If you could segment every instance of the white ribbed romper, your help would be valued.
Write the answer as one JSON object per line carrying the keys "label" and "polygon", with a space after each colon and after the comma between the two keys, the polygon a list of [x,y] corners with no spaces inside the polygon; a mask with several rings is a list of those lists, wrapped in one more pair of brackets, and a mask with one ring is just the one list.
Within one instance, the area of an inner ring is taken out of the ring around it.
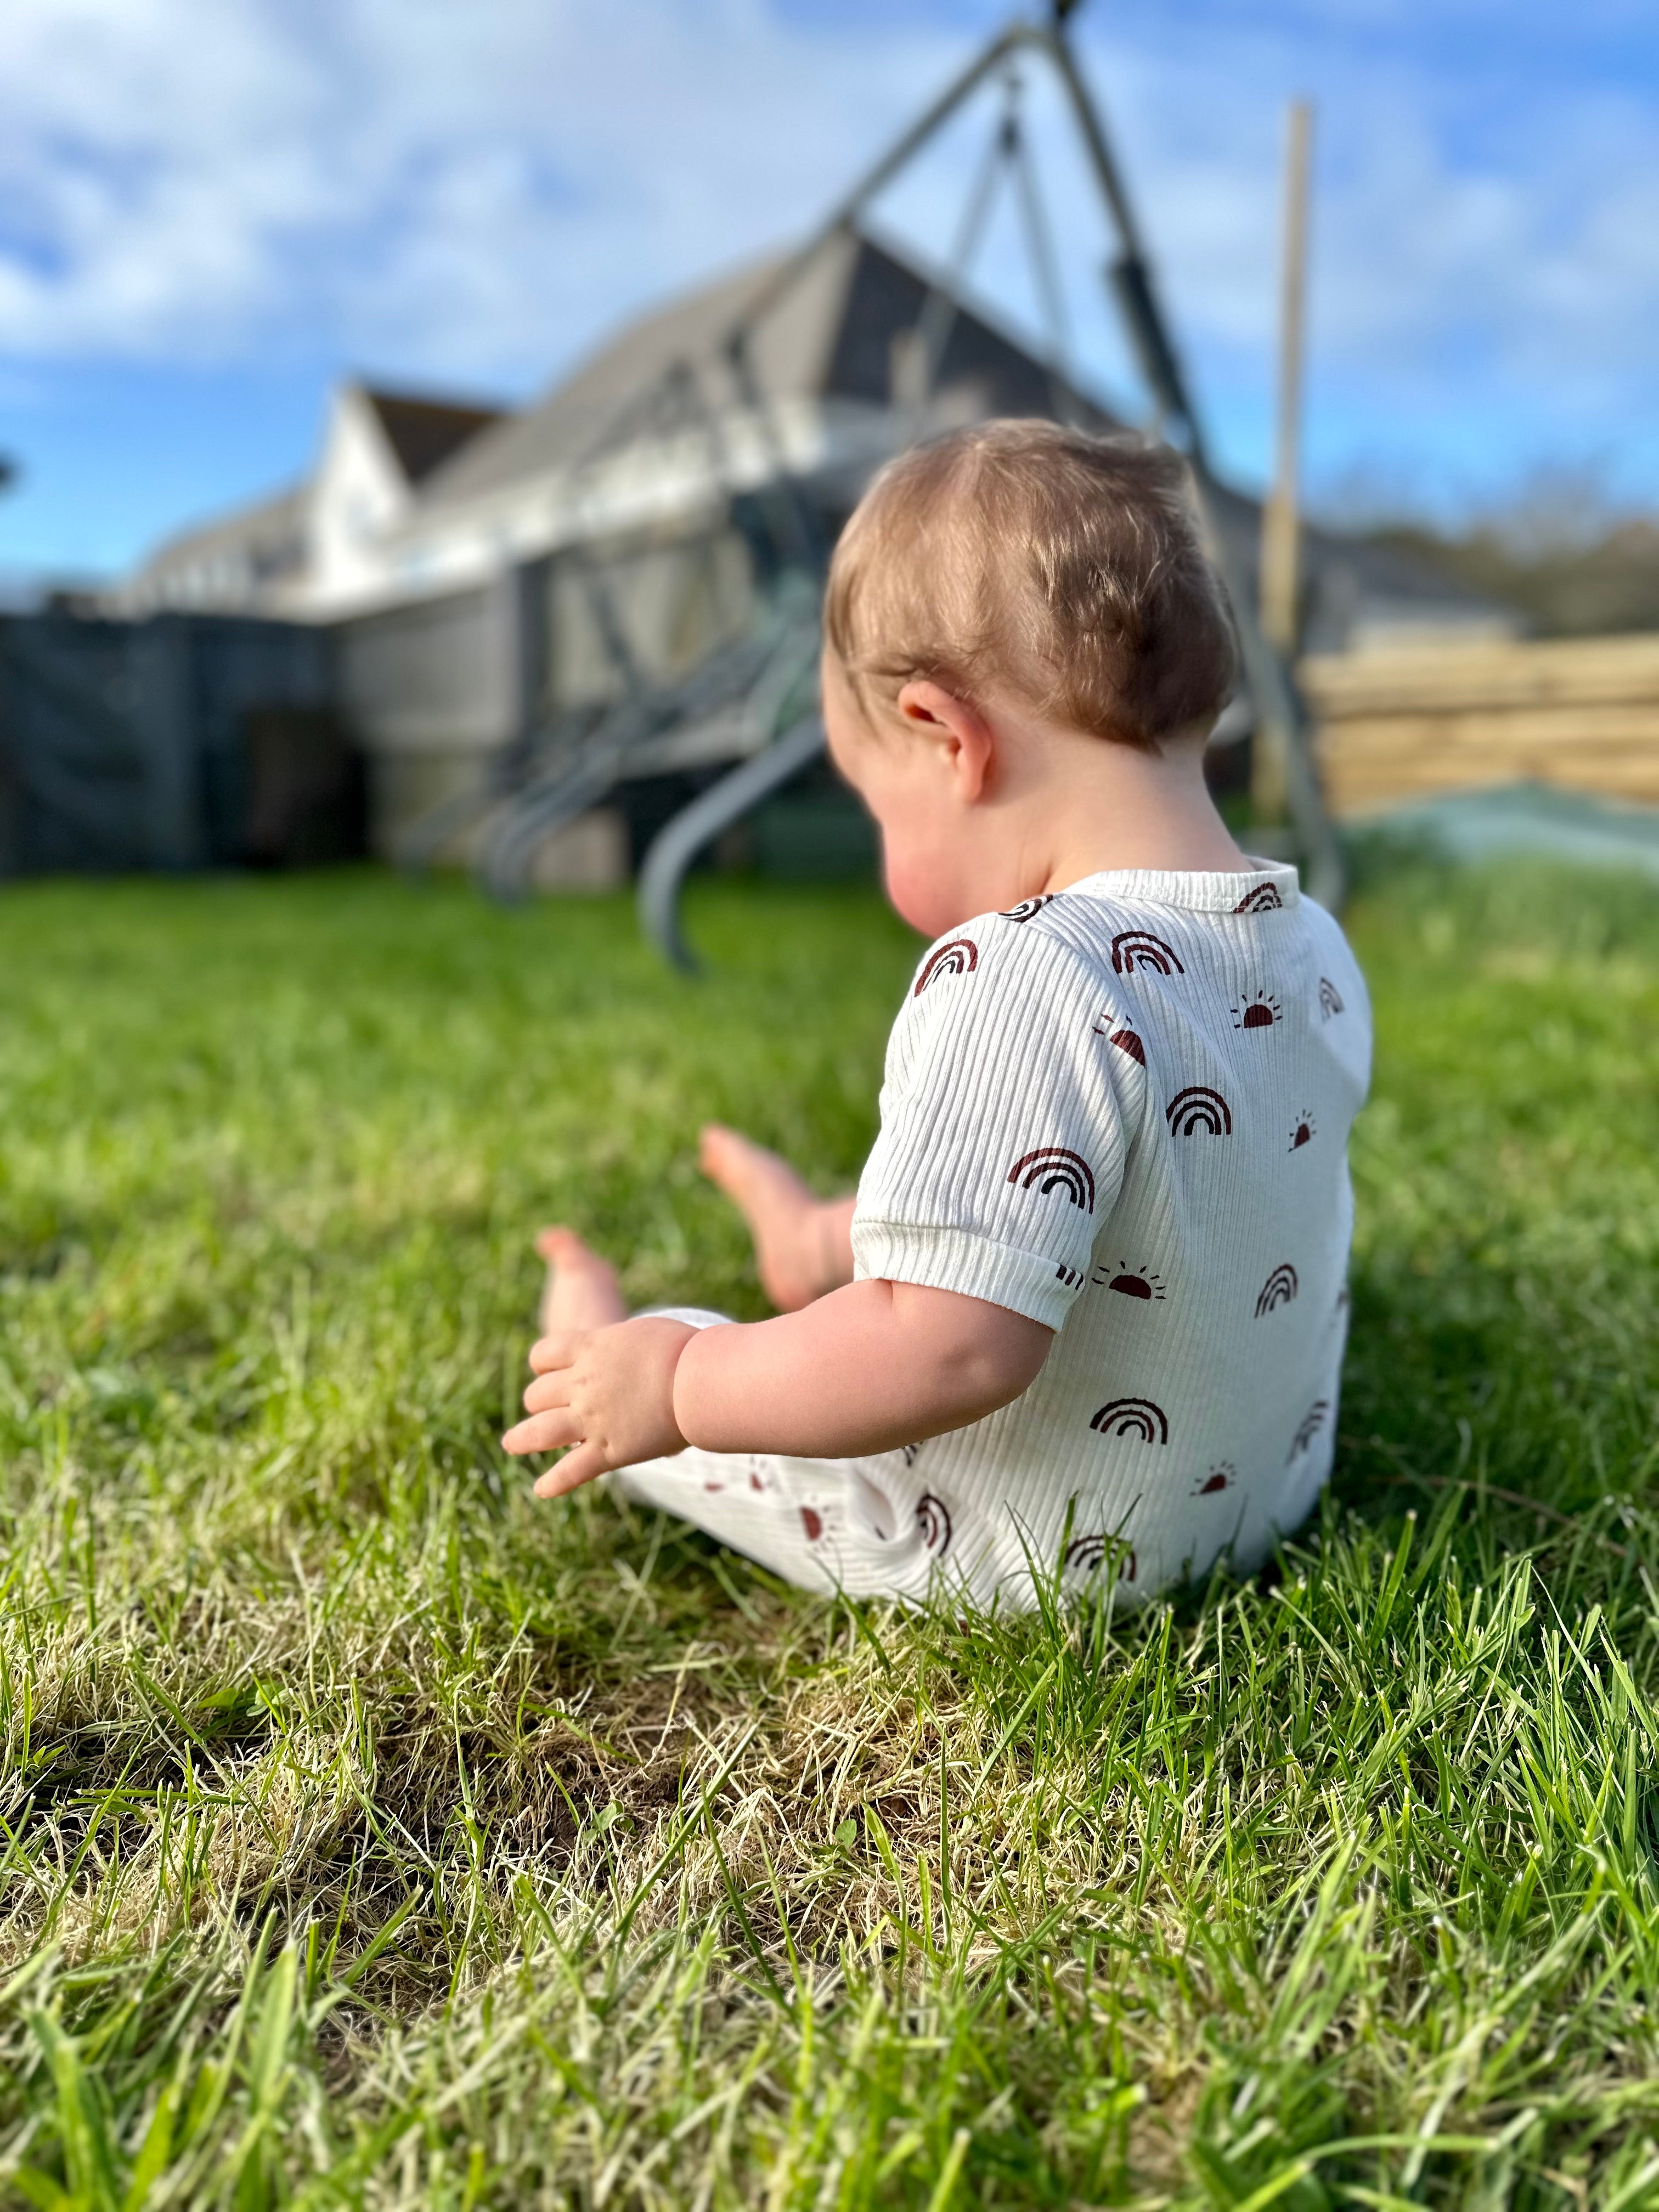
{"label": "white ribbed romper", "polygon": [[1249,873],[1114,872],[968,923],[931,948],[918,967],[890,1039],[877,1139],[860,1180],[852,1234],[857,1275],[946,1288],[1010,1308],[1058,1332],[1041,1374],[1018,1400],[972,1425],[882,1455],[841,1462],[686,1450],[615,1477],[630,1497],[675,1512],[799,1584],[921,1598],[935,1576],[972,1601],[1030,1604],[1032,1565],[1076,1580],[1108,1573],[1127,1600],[1204,1573],[1224,1548],[1248,1571],[1307,1514],[1329,1472],[1346,1328],[1352,1208],[1346,1141],[1368,1084],[1371,1031],[1364,984],[1337,922],[1298,891],[1294,869],[1258,862]]}

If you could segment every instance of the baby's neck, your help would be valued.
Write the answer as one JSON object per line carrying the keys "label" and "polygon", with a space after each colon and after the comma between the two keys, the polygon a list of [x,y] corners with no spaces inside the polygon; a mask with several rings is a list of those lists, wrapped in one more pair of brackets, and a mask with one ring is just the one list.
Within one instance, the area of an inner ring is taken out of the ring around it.
{"label": "baby's neck", "polygon": [[1030,775],[1009,797],[1010,829],[1016,829],[1024,860],[1022,873],[1042,876],[1030,892],[1056,891],[1097,872],[1127,870],[1236,872],[1249,865],[1215,807],[1204,776],[1202,739],[1183,738],[1157,754],[1106,740],[1067,736],[1030,760]]}

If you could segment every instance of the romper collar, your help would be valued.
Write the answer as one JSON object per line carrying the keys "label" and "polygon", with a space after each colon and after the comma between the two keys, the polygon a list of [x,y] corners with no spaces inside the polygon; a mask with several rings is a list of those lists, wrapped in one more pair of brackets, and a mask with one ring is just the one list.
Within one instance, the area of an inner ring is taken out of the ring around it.
{"label": "romper collar", "polygon": [[1133,905],[1159,905],[1194,911],[1249,915],[1295,906],[1301,896],[1295,866],[1247,856],[1248,868],[1234,872],[1133,870],[1101,871],[1066,887],[1057,896],[1088,896]]}

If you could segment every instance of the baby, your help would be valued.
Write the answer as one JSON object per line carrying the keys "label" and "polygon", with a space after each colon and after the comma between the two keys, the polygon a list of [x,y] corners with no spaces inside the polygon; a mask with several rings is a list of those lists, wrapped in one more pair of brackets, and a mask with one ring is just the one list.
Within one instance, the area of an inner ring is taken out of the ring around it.
{"label": "baby", "polygon": [[745,1326],[689,1309],[628,1317],[610,1267],[568,1231],[544,1234],[550,1281],[513,1453],[565,1452],[534,1487],[550,1498],[611,1470],[627,1496],[679,1515],[797,1584],[919,1600],[938,1577],[969,1601],[1030,1605],[1041,1578],[1107,1579],[1127,1599],[1203,1574],[1222,1552],[1247,1571],[1304,1516],[1329,1473],[1345,1331],[1352,1205],[1345,1146],[1368,1082],[1370,1030],[1364,985],[1336,921],[1299,893],[1294,869],[1245,857],[1215,811],[1202,773],[1206,738],[1236,678],[1231,629],[1170,453],[1031,421],[966,429],[893,460],[874,481],[838,542],[827,587],[822,699],[830,753],[881,829],[889,899],[933,943],[916,969],[890,1038],[878,1136],[854,1200],[818,1202],[782,1161],[719,1127],[703,1133],[703,1164],[747,1214],[776,1318]]}

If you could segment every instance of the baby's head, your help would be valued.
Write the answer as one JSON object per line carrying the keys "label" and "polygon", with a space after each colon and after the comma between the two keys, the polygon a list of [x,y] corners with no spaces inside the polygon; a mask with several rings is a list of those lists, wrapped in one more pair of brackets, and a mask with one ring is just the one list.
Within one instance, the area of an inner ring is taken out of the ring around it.
{"label": "baby's head", "polygon": [[1178,455],[1130,438],[1102,439],[1040,419],[983,422],[899,455],[878,474],[841,535],[831,564],[825,601],[824,707],[832,751],[879,820],[886,839],[890,890],[901,911],[928,927],[898,877],[947,872],[963,832],[915,742],[922,735],[954,742],[976,719],[986,726],[994,763],[1000,736],[1018,735],[1002,751],[1039,758],[1045,743],[1079,763],[1079,741],[1157,757],[1189,750],[1195,759],[1236,679],[1233,631],[1221,592],[1200,542]]}

